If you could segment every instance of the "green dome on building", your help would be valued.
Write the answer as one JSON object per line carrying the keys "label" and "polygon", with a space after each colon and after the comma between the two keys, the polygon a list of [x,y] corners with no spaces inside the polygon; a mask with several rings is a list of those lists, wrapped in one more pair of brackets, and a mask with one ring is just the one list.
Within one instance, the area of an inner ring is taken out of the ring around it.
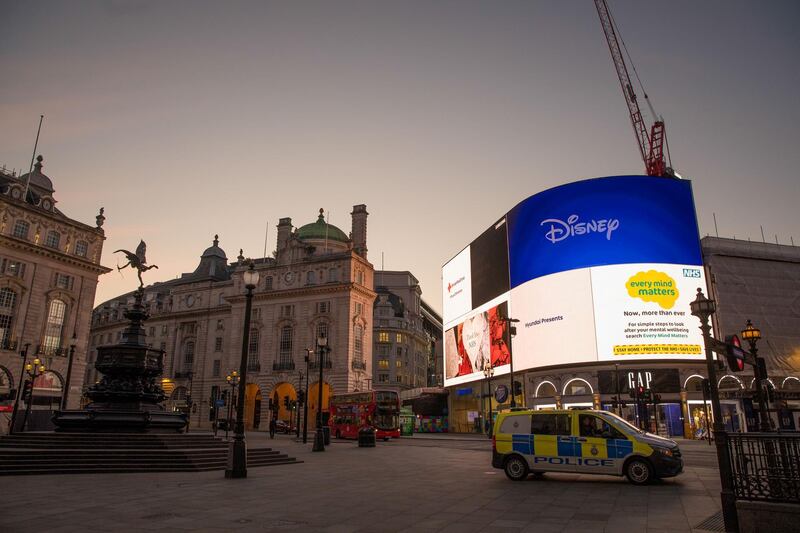
{"label": "green dome on building", "polygon": [[324,218],[324,210],[320,208],[320,213],[316,222],[304,225],[298,229],[296,234],[299,239],[304,240],[325,240],[326,238],[331,241],[337,241],[345,243],[349,242],[349,238],[342,230],[335,226],[326,222]]}

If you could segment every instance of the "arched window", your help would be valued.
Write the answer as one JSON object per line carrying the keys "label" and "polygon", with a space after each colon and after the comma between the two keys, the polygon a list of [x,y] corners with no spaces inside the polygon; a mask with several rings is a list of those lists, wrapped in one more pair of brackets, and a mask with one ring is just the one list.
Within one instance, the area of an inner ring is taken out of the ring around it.
{"label": "arched window", "polygon": [[684,387],[687,392],[702,392],[703,377],[699,375],[692,375],[685,381]]}
{"label": "arched window", "polygon": [[364,361],[363,350],[363,345],[364,329],[362,325],[358,324],[354,327],[354,361],[360,362]]}
{"label": "arched window", "polygon": [[737,391],[743,389],[744,387],[740,380],[736,377],[731,375],[724,375],[720,380],[718,384],[718,389],[721,391]]}
{"label": "arched window", "polygon": [[552,382],[548,381],[542,381],[537,387],[535,393],[535,398],[549,397],[553,397],[557,395],[556,389]]}
{"label": "arched window", "polygon": [[574,378],[568,382],[565,386],[563,391],[563,395],[568,396],[582,395],[586,395],[593,394],[593,390],[590,384],[586,381],[582,379],[578,378]]}
{"label": "arched window", "polygon": [[55,248],[59,248],[60,240],[60,233],[55,231],[49,231],[46,237],[45,244],[48,247]]}
{"label": "arched window", "polygon": [[289,364],[292,359],[293,335],[293,327],[288,325],[282,327],[280,331],[279,348],[279,364]]}
{"label": "arched window", "polygon": [[248,370],[260,370],[259,359],[260,337],[259,329],[251,329],[250,331],[248,349]]}
{"label": "arched window", "polygon": [[273,288],[273,277],[268,275],[265,279],[265,290],[272,290]]}
{"label": "arched window", "polygon": [[28,239],[30,225],[27,221],[19,219],[15,223],[13,230],[13,236],[17,238]]}
{"label": "arched window", "polygon": [[192,372],[193,365],[194,359],[195,345],[194,341],[188,341],[184,344],[183,357],[183,372],[185,373]]}
{"label": "arched window", "polygon": [[65,318],[66,307],[66,303],[58,299],[54,299],[50,303],[44,337],[43,348],[43,353],[48,354],[53,354],[61,347],[61,343]]}
{"label": "arched window", "polygon": [[781,389],[784,390],[796,391],[800,390],[800,378],[795,377],[793,376],[789,376],[784,379],[781,385]]}
{"label": "arched window", "polygon": [[5,347],[9,346],[11,339],[12,330],[17,294],[8,287],[0,289],[0,346]]}

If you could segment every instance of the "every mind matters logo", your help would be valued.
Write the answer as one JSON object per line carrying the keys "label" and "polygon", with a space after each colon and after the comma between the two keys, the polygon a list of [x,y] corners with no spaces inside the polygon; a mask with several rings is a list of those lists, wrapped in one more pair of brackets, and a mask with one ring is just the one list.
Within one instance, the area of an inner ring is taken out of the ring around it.
{"label": "every mind matters logo", "polygon": [[657,303],[662,309],[671,309],[675,304],[680,294],[674,279],[664,272],[660,272],[653,270],[645,272],[639,272],[635,275],[629,278],[626,283],[627,293],[633,298],[639,298],[646,302],[652,302]]}
{"label": "every mind matters logo", "polygon": [[584,222],[579,222],[579,215],[573,214],[568,217],[566,221],[553,218],[543,220],[539,225],[546,227],[545,238],[553,244],[575,236],[588,235],[594,233],[604,234],[607,240],[611,240],[612,233],[620,227],[620,221],[614,218],[595,220],[591,220]]}
{"label": "every mind matters logo", "polygon": [[449,295],[449,297],[452,298],[461,293],[463,289],[459,288],[453,292],[453,289],[456,289],[458,285],[465,281],[465,277],[463,276],[459,278],[454,282],[449,282],[447,288]]}

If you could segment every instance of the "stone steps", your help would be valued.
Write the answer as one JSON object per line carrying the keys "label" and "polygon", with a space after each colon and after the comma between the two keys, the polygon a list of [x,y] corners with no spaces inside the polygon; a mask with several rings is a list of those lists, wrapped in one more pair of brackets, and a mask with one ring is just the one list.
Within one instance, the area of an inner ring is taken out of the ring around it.
{"label": "stone steps", "polygon": [[[0,438],[0,475],[160,472],[182,472],[224,470],[227,464],[229,443],[209,435],[190,435],[106,434],[19,434]],[[298,463],[297,459],[270,448],[248,448],[248,468]]]}

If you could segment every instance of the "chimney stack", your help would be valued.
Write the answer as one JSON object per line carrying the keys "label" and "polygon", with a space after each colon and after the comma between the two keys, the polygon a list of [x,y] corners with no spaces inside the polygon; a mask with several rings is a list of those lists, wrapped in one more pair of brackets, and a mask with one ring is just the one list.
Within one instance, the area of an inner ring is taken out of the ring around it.
{"label": "chimney stack", "polygon": [[291,236],[292,230],[292,225],[291,218],[280,218],[277,227],[277,251],[280,251],[286,247]]}
{"label": "chimney stack", "polygon": [[352,217],[352,224],[351,239],[352,237],[354,251],[365,259],[367,259],[367,246],[366,242],[367,236],[367,218],[368,214],[365,203],[353,206]]}

